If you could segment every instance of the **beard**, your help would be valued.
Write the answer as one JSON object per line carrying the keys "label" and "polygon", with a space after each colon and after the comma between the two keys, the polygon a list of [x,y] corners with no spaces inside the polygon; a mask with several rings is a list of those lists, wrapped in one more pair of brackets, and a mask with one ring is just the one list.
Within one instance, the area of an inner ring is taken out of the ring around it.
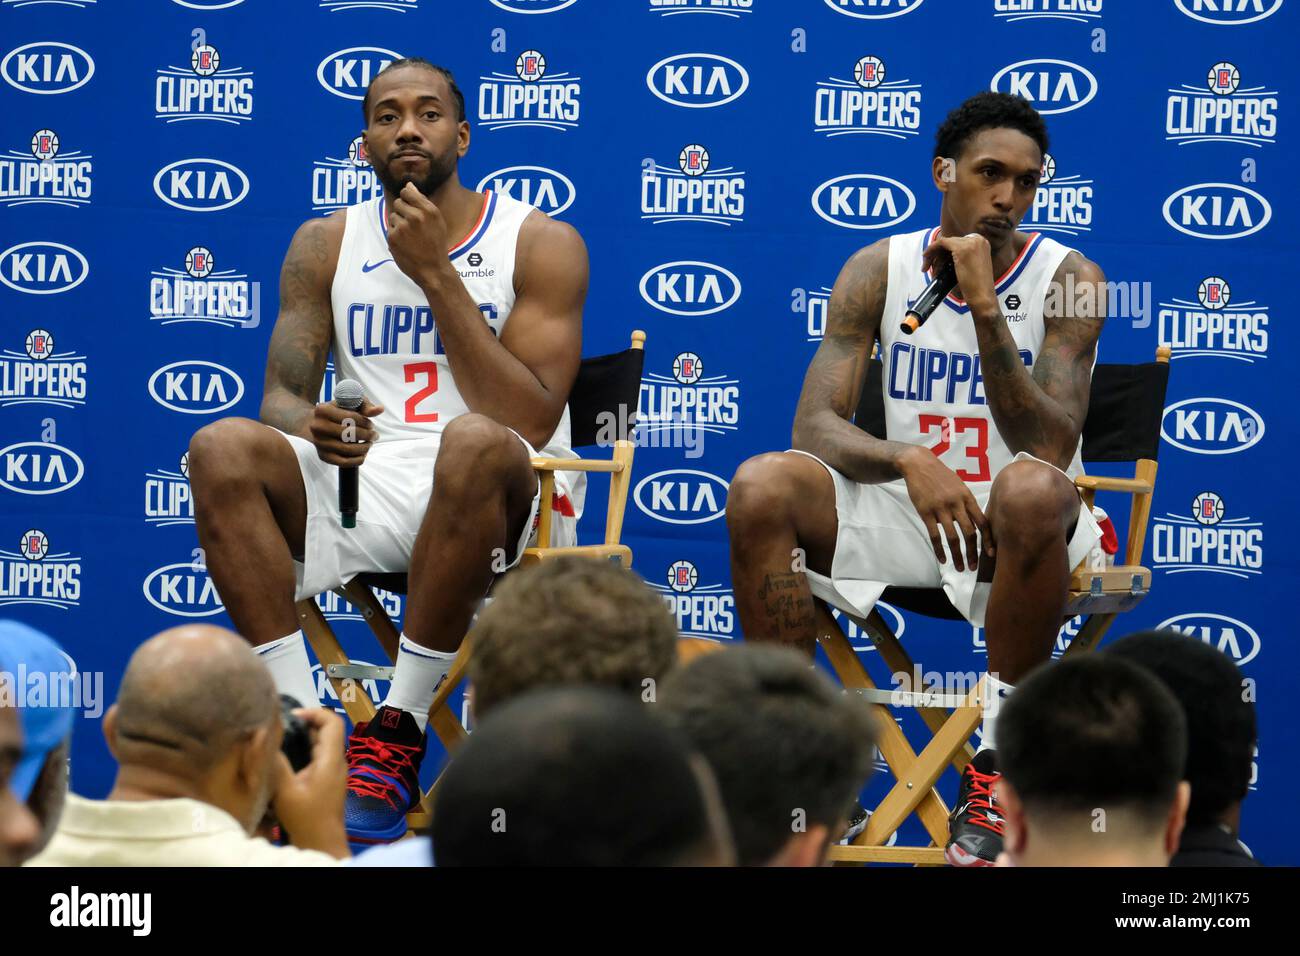
{"label": "beard", "polygon": [[377,177],[388,192],[394,195],[399,194],[407,183],[413,183],[420,192],[427,197],[431,195],[448,180],[456,168],[456,159],[454,154],[443,158],[431,153],[424,153],[428,158],[429,167],[428,172],[421,176],[413,172],[395,173],[387,161],[380,161],[372,157],[371,164]]}

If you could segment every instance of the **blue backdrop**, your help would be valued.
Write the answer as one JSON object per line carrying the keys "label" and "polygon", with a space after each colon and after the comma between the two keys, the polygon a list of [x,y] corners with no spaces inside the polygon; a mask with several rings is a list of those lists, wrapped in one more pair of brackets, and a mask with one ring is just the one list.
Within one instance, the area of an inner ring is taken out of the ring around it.
{"label": "blue backdrop", "polygon": [[[1155,572],[1153,594],[1117,630],[1178,626],[1227,651],[1259,685],[1260,745],[1243,834],[1266,862],[1300,863],[1300,839],[1288,824],[1298,780],[1288,726],[1300,649],[1286,646],[1297,559],[1285,544],[1296,523],[1282,486],[1293,430],[1283,398],[1295,346],[1269,318],[1298,250],[1284,164],[1297,90],[1296,0],[293,0],[2,0],[0,45],[0,610],[50,631],[112,700],[127,653],[148,634],[188,619],[225,621],[218,597],[199,566],[183,453],[193,430],[223,414],[257,415],[281,255],[303,218],[370,197],[377,187],[358,145],[361,95],[370,76],[397,55],[425,55],[457,73],[474,133],[461,180],[522,198],[576,225],[592,252],[585,353],[621,349],[634,326],[648,330],[641,439],[625,535],[639,571],[671,601],[684,634],[738,639],[722,518],[729,476],[748,455],[787,447],[796,394],[823,327],[827,292],[845,258],[877,237],[936,224],[939,202],[928,173],[934,130],[949,108],[988,87],[1024,96],[1048,117],[1052,156],[1029,223],[1094,258],[1129,302],[1102,334],[1101,361],[1148,361],[1161,341],[1175,350],[1158,486],[1145,555]],[[891,612],[927,670],[982,670],[981,632]],[[106,793],[113,769],[94,720],[76,730],[73,787],[91,796]],[[321,598],[356,658],[380,654],[348,605]],[[592,506],[582,538],[600,536],[603,510]],[[1104,498],[1124,535],[1127,500]]]}

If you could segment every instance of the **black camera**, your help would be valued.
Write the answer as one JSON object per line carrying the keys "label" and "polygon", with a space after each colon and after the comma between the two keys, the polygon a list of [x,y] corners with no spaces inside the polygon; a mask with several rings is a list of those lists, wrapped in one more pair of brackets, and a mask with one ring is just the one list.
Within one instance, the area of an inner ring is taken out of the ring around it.
{"label": "black camera", "polygon": [[296,774],[311,762],[312,752],[312,742],[310,729],[306,723],[292,712],[302,706],[295,698],[285,694],[279,694],[283,730],[282,751]]}

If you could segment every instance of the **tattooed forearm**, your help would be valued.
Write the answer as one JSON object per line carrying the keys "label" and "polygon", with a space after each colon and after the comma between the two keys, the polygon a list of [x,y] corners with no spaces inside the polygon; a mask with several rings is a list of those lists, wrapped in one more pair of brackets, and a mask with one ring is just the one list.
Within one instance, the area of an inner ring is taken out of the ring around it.
{"label": "tattooed forearm", "polygon": [[897,457],[910,446],[873,438],[852,423],[884,307],[888,269],[888,240],[882,240],[854,255],[844,267],[832,292],[824,338],[808,369],[795,416],[792,438],[793,447],[812,453],[832,467],[855,480],[873,484],[898,478]]}
{"label": "tattooed forearm", "polygon": [[302,434],[305,430],[320,391],[329,350],[332,324],[332,312],[329,295],[332,280],[334,248],[331,244],[331,231],[337,232],[336,224],[326,220],[311,220],[300,228],[289,249],[282,268],[280,286],[280,310],[269,346],[260,418],[265,423],[289,433]]}
{"label": "tattooed forearm", "polygon": [[[1045,312],[1045,337],[1032,371],[1025,367],[1010,331],[1001,317],[975,320],[980,347],[981,369],[986,397],[998,431],[1012,452],[1024,451],[1064,468],[1070,463],[1079,440],[1087,410],[1093,360],[1104,315],[1104,296],[1089,295],[1076,302],[1053,300]],[[1066,287],[1100,289],[1104,279],[1098,267],[1076,253],[1068,255],[1052,281],[1059,284],[1071,273],[1074,279]]]}

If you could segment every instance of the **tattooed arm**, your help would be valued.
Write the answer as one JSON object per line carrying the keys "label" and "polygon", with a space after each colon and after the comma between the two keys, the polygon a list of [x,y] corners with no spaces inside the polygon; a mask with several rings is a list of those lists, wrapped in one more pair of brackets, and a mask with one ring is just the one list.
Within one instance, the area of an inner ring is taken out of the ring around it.
{"label": "tattooed arm", "polygon": [[1045,307],[1045,337],[1032,373],[1025,367],[1007,325],[1000,315],[975,315],[985,392],[996,425],[1011,452],[1024,451],[1064,469],[1068,466],[1077,447],[1087,413],[1092,366],[1106,310],[1105,278],[1098,266],[1074,251],[1068,254],[1054,275]]}
{"label": "tattooed arm", "polygon": [[856,252],[842,268],[831,294],[824,337],[807,371],[793,423],[792,447],[813,454],[846,476],[863,483],[879,483],[900,478],[899,457],[917,446],[877,439],[852,424],[885,303],[888,268],[889,238],[885,238]]}
{"label": "tattooed arm", "polygon": [[287,433],[311,439],[309,428],[323,379],[332,333],[332,312],[330,292],[344,225],[344,214],[308,220],[296,232],[284,260],[280,280],[279,312],[269,345],[260,420]]}

